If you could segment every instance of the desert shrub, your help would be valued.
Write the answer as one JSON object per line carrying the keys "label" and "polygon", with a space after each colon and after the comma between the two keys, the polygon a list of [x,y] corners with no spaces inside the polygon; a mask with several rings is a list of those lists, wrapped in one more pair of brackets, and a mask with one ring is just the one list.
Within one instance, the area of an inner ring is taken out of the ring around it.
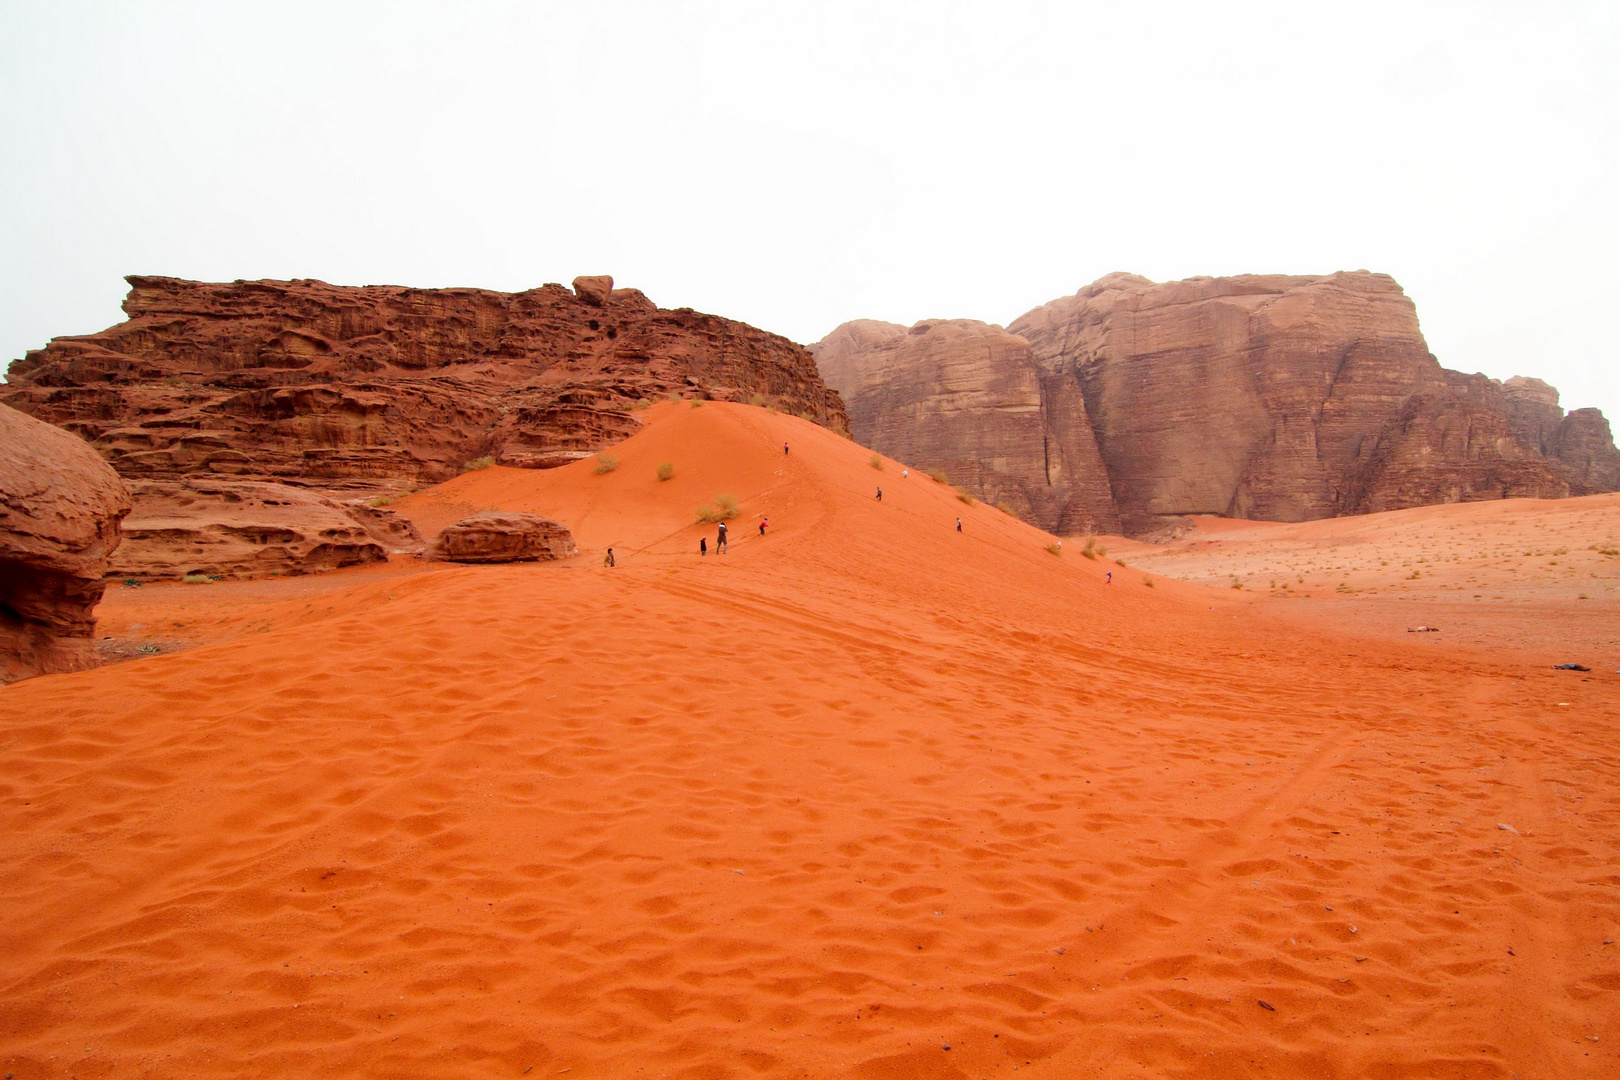
{"label": "desert shrub", "polygon": [[[1097,557],[1106,556],[1108,549],[1104,546],[1097,546],[1095,550]],[[1123,563],[1119,564],[1123,566]]]}
{"label": "desert shrub", "polygon": [[1088,559],[1094,559],[1097,557],[1095,536],[1088,536],[1083,547],[1081,554]]}
{"label": "desert shrub", "polygon": [[190,584],[206,584],[210,582],[210,577],[206,574],[200,572],[186,573],[182,579],[183,583]]}
{"label": "desert shrub", "polygon": [[374,508],[381,508],[390,505],[394,500],[394,496],[380,496],[370,500],[368,505]]}
{"label": "desert shrub", "polygon": [[662,462],[657,466],[656,475],[660,481],[666,481],[672,478],[674,474],[674,465],[670,462]]}
{"label": "desert shrub", "polygon": [[683,400],[680,391],[672,389],[666,395],[669,401],[673,402]]}
{"label": "desert shrub", "polygon": [[881,457],[877,454],[873,454],[869,461],[870,466],[876,470],[882,471],[884,467]]}
{"label": "desert shrub", "polygon": [[1233,579],[1230,588],[1237,590],[1242,590],[1244,587],[1241,581]]}
{"label": "desert shrub", "polygon": [[1115,559],[1114,561],[1116,566],[1122,567],[1126,567],[1128,564],[1124,560],[1120,559]]}
{"label": "desert shrub", "polygon": [[597,454],[594,474],[605,474],[618,468],[620,461],[616,455],[609,453]]}
{"label": "desert shrub", "polygon": [[491,467],[494,463],[494,457],[486,455],[467,462],[465,466],[465,471],[472,471],[484,469]]}
{"label": "desert shrub", "polygon": [[696,522],[703,524],[711,524],[736,518],[741,510],[737,497],[727,494],[719,494],[713,499],[712,503],[699,506],[696,512]]}
{"label": "desert shrub", "polygon": [[1055,556],[1061,556],[1061,548],[1058,544],[1054,543],[1045,546],[1044,550]]}
{"label": "desert shrub", "polygon": [[958,488],[956,491],[956,497],[962,502],[969,505],[973,505],[975,500],[972,494],[962,489]]}
{"label": "desert shrub", "polygon": [[945,484],[949,483],[947,475],[943,469],[935,468],[925,471],[927,475],[938,483]]}
{"label": "desert shrub", "polygon": [[692,408],[700,408],[705,404],[702,398],[693,398],[690,404]]}
{"label": "desert shrub", "polygon": [[643,410],[650,407],[651,403],[648,399],[642,398],[632,403],[629,407],[631,411],[636,411]]}
{"label": "desert shrub", "polygon": [[1144,575],[1143,580],[1143,584],[1147,587],[1151,588],[1155,587],[1154,581],[1148,576]]}
{"label": "desert shrub", "polygon": [[767,404],[767,400],[763,394],[755,393],[750,398],[748,404],[758,407],[765,407]]}
{"label": "desert shrub", "polygon": [[995,505],[996,509],[1009,516],[1016,516],[1012,507],[1004,501],[998,501]]}

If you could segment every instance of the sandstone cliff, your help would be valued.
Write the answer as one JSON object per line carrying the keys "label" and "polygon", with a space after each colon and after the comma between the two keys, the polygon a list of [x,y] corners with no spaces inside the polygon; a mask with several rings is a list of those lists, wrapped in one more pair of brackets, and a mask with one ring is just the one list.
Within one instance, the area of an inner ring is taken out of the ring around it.
{"label": "sandstone cliff", "polygon": [[992,464],[978,474],[961,462],[962,479],[993,501],[1007,477],[1025,494],[1013,507],[1047,529],[1069,533],[1117,525],[1138,535],[1193,512],[1291,522],[1441,502],[1524,496],[1549,497],[1620,487],[1620,464],[1600,414],[1553,416],[1538,388],[1447,371],[1428,353],[1412,302],[1390,277],[1358,271],[1318,277],[1252,276],[1159,283],[1119,273],[1019,317],[1006,330],[984,327],[996,347],[965,350],[961,335],[941,335],[935,327],[983,324],[925,323],[909,331],[887,324],[846,324],[812,349],[832,386],[847,395],[856,440],[923,467],[977,457]]}
{"label": "sandstone cliff", "polygon": [[473,459],[491,455],[504,464],[542,468],[586,456],[636,429],[635,402],[673,392],[735,400],[759,398],[837,429],[848,426],[840,401],[826,389],[806,349],[742,323],[685,309],[661,310],[635,289],[613,289],[611,277],[579,278],[574,291],[555,284],[513,295],[476,289],[346,288],[315,281],[262,281],[209,284],[157,277],[131,277],[125,323],[93,335],[59,338],[12,364],[0,401],[81,434],[125,477],[169,479],[202,474],[234,475],[327,487],[405,485],[446,479]]}
{"label": "sandstone cliff", "polygon": [[78,670],[96,665],[94,609],[104,591],[103,575],[109,556],[119,546],[119,521],[130,509],[130,497],[116,474],[78,439],[54,427],[0,405],[0,683],[41,674]]}
{"label": "sandstone cliff", "polygon": [[1109,488],[1077,387],[1059,380],[1047,387],[1026,341],[996,326],[968,320],[930,320],[910,327],[864,320],[844,324],[811,348],[827,383],[845,400],[855,437],[864,444],[923,467],[943,470],[952,482],[968,487],[986,501],[1005,506],[1021,517],[1065,532],[1118,531]]}

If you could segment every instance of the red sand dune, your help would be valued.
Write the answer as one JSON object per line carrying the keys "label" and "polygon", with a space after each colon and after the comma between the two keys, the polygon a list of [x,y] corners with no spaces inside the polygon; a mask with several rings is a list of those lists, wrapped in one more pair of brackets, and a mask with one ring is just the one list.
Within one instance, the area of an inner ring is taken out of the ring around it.
{"label": "red sand dune", "polygon": [[[1620,1074],[1620,686],[1611,664],[1585,675],[1470,651],[1351,638],[1277,618],[1249,593],[1179,583],[1045,548],[1052,538],[954,492],[805,422],[741,406],[670,404],[618,450],[618,470],[477,471],[398,504],[429,528],[484,506],[548,513],[572,524],[583,554],[563,565],[421,566],[234,585],[109,590],[107,620],[119,633],[165,621],[200,647],[0,690],[0,847],[4,860],[0,1066],[18,1080],[40,1077],[992,1077],[1606,1077]],[[742,500],[731,553],[698,558],[694,507],[724,491]]]}

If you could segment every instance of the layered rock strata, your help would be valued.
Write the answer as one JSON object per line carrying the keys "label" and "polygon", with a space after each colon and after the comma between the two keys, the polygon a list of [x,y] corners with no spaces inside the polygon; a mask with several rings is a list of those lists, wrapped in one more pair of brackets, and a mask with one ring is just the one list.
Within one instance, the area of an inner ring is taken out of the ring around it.
{"label": "layered rock strata", "polygon": [[[1452,501],[1613,490],[1606,453],[1614,450],[1592,418],[1551,417],[1543,396],[1486,379],[1444,370],[1426,348],[1412,303],[1390,277],[1360,271],[1317,277],[1252,276],[1159,283],[1120,273],[1023,315],[1003,330],[976,324],[997,343],[964,364],[962,342],[946,340],[927,322],[910,331],[887,324],[846,324],[812,348],[830,384],[846,396],[856,440],[923,467],[991,453],[993,480],[1015,476],[1027,496],[1016,508],[1042,527],[1066,533],[1117,526],[1134,536],[1151,532],[1188,513],[1293,521]],[[951,417],[952,435],[908,422],[916,416]],[[970,487],[982,478],[960,465]]]}
{"label": "layered rock strata", "polygon": [[390,552],[421,552],[424,546],[413,524],[389,510],[335,501],[290,485],[195,476],[179,481],[131,481],[134,508],[122,524],[124,542],[109,565],[112,576],[145,580],[180,579],[194,575],[223,578],[305,574],[386,560]]}
{"label": "layered rock strata", "polygon": [[41,674],[79,670],[96,665],[94,608],[103,595],[105,563],[120,543],[119,521],[130,510],[130,498],[120,478],[87,446],[71,434],[0,405],[0,683]]}
{"label": "layered rock strata", "polygon": [[943,470],[951,482],[963,485],[988,502],[1004,506],[1025,519],[1065,532],[1118,531],[1108,482],[1077,386],[1058,380],[1049,381],[1036,364],[1028,342],[996,326],[968,320],[930,320],[908,328],[890,323],[863,320],[844,324],[812,348],[825,380],[845,400],[856,439],[864,444],[925,468]]}
{"label": "layered rock strata", "polygon": [[759,398],[833,428],[848,429],[841,403],[824,385],[807,350],[779,336],[692,309],[661,310],[636,289],[615,289],[609,277],[579,278],[573,290],[554,284],[515,294],[465,288],[338,287],[315,281],[259,281],[212,284],[136,275],[124,305],[128,321],[94,335],[58,338],[12,364],[0,400],[83,436],[126,478],[163,479],[208,475],[269,479],[331,489],[384,490],[446,479],[486,455],[511,466],[546,467],[586,457],[639,427],[632,405],[671,392],[731,400]]}
{"label": "layered rock strata", "polygon": [[1581,495],[1620,490],[1620,450],[1615,446],[1610,426],[1599,409],[1588,408],[1573,410],[1566,414],[1560,406],[1558,391],[1541,380],[1515,376],[1501,383],[1508,420],[1516,434],[1558,466],[1570,482],[1572,494]]}
{"label": "layered rock strata", "polygon": [[429,551],[431,557],[441,560],[472,563],[495,563],[562,559],[578,554],[570,529],[560,523],[537,515],[499,511],[485,511],[465,518],[445,528],[435,539]]}

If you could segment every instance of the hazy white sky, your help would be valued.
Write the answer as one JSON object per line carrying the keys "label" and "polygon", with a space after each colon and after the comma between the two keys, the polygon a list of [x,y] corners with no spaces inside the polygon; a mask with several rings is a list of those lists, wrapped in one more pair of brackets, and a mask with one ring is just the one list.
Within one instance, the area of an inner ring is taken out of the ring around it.
{"label": "hazy white sky", "polygon": [[972,317],[1000,323],[1117,269],[1165,279],[1250,272],[1321,273],[1361,267],[1393,274],[1415,300],[1430,347],[1445,366],[1502,377],[1533,374],[1559,386],[1566,409],[1596,404],[1620,424],[1620,369],[1612,330],[1620,281],[1619,3],[1512,2],[1287,4],[962,2],[524,3],[0,2],[0,364],[60,334],[93,332],[119,321],[126,272],[207,279],[315,277],[342,284],[474,285],[511,291],[603,271],[666,306],[694,306],[811,342],[848,318]]}

